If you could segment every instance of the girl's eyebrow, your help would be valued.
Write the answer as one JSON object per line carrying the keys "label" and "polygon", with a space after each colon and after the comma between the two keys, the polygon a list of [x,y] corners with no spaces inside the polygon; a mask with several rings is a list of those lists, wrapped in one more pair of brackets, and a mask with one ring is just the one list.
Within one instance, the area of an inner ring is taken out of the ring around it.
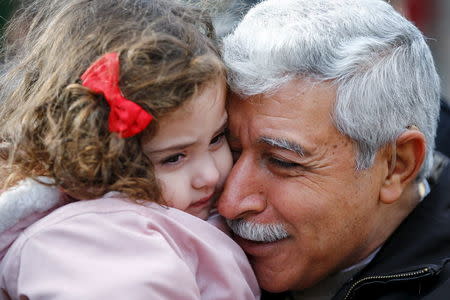
{"label": "girl's eyebrow", "polygon": [[159,153],[169,151],[181,150],[185,148],[189,147],[195,144],[197,142],[195,141],[191,142],[189,142],[178,144],[170,145],[164,148],[154,150],[149,152],[150,153],[154,154],[155,153]]}
{"label": "girl's eyebrow", "polygon": [[[152,154],[159,153],[168,151],[172,151],[181,150],[185,148],[189,147],[198,142],[196,141],[190,141],[186,142],[170,145],[166,147],[160,149],[156,149],[152,151],[148,151]],[[214,137],[222,131],[227,127],[227,122],[228,122],[227,118],[225,118],[221,125],[215,132],[212,137]]]}

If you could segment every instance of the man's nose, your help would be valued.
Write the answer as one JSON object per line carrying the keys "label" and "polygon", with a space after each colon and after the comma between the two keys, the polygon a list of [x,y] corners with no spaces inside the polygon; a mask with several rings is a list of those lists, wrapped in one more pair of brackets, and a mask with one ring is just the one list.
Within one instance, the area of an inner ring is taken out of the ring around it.
{"label": "man's nose", "polygon": [[218,202],[218,207],[219,213],[228,219],[242,218],[251,215],[256,215],[265,210],[267,204],[263,190],[263,186],[261,183],[261,179],[258,175],[258,168],[255,162],[249,157],[241,155],[233,167],[228,177],[222,194]]}
{"label": "man's nose", "polygon": [[196,166],[195,174],[192,179],[192,184],[193,188],[198,189],[209,188],[207,189],[214,188],[217,184],[220,177],[220,172],[218,168],[215,160],[212,155],[207,155],[199,160]]}

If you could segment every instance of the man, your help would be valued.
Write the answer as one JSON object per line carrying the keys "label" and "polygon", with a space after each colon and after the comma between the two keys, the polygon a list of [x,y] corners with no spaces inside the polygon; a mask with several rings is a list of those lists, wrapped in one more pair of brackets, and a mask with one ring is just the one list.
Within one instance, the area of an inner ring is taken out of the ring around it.
{"label": "man", "polygon": [[[236,240],[248,255],[262,288],[271,292],[293,291],[290,295],[299,299],[366,299],[448,299],[450,295],[450,228],[449,171],[446,158],[437,159],[439,166],[433,170],[433,147],[439,108],[439,81],[430,52],[421,33],[388,4],[380,0],[268,0],[253,7],[234,31],[224,39],[223,55],[230,72],[229,79],[233,93],[229,105],[230,144],[235,156],[235,163],[218,204],[219,212],[227,218]],[[433,186],[430,194],[425,177],[433,175]],[[280,293],[273,299],[284,299]]]}

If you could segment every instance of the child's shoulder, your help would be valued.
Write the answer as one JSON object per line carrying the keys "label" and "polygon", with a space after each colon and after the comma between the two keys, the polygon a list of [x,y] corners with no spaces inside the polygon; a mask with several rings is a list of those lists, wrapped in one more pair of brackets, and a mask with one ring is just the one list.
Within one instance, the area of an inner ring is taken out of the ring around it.
{"label": "child's shoulder", "polygon": [[[122,292],[122,287],[145,287],[153,293],[159,290],[172,291],[174,282],[178,285],[192,287],[192,292],[209,291],[213,295],[218,289],[228,291],[239,286],[234,299],[252,299],[247,296],[253,294],[252,290],[258,291],[256,281],[244,253],[228,236],[205,221],[175,209],[164,207],[154,203],[138,204],[130,200],[113,197],[104,197],[100,199],[80,201],[62,206],[28,228],[16,241],[0,264],[0,276],[6,274],[8,280],[14,282],[18,278],[22,278],[21,285],[32,284],[33,280],[28,274],[51,280],[57,273],[59,278],[70,279],[73,294],[84,292],[88,295],[108,292],[104,289],[92,291],[97,285],[87,288],[93,282],[101,282],[100,286],[114,286]],[[150,270],[158,276],[148,276]],[[164,298],[179,299],[179,295]],[[216,282],[213,289],[209,283],[212,281]],[[153,288],[162,284],[164,289]]]}
{"label": "child's shoulder", "polygon": [[122,234],[126,232],[131,236],[136,232],[148,234],[157,234],[162,236],[165,240],[179,245],[181,240],[197,240],[227,243],[231,240],[228,236],[211,224],[180,210],[163,206],[156,203],[149,202],[139,203],[113,194],[98,199],[77,201],[60,207],[29,227],[24,233],[26,239],[49,232],[58,231],[70,232],[71,236],[79,236],[85,238],[91,235],[111,236],[113,240],[116,234]]}

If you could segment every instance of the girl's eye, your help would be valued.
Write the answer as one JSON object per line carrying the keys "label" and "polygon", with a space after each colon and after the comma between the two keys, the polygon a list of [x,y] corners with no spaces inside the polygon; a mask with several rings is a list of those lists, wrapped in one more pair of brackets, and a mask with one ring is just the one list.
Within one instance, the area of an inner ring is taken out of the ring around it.
{"label": "girl's eye", "polygon": [[161,163],[164,164],[175,164],[179,162],[185,155],[180,153],[177,154],[173,155],[172,155],[164,159]]}
{"label": "girl's eye", "polygon": [[214,137],[211,141],[210,144],[213,145],[220,143],[224,138],[225,136],[225,131],[222,132]]}
{"label": "girl's eye", "polygon": [[241,154],[241,150],[239,149],[234,148],[230,147],[230,150],[232,155],[233,163],[236,163],[239,158]]}

